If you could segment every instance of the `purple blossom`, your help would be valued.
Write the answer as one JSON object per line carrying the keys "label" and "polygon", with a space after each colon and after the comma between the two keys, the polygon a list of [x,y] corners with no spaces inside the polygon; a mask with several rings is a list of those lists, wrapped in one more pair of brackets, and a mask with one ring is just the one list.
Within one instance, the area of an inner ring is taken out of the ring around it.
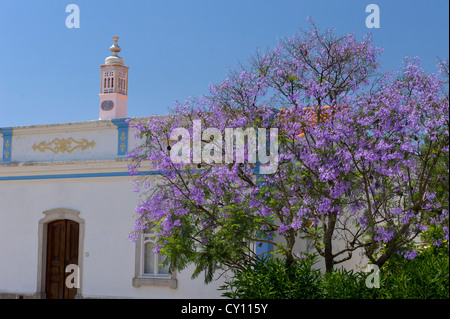
{"label": "purple blossom", "polygon": [[375,240],[378,241],[384,242],[386,243],[390,241],[394,235],[395,231],[392,226],[391,228],[378,228],[376,232]]}
{"label": "purple blossom", "polygon": [[292,223],[291,226],[294,230],[297,230],[301,228],[303,224],[303,221],[299,218],[294,218]]}
{"label": "purple blossom", "polygon": [[439,247],[442,243],[443,242],[439,239],[435,240],[436,241],[432,244],[435,246]]}
{"label": "purple blossom", "polygon": [[291,228],[291,226],[289,225],[285,225],[282,223],[281,223],[278,230],[279,234],[282,234]]}
{"label": "purple blossom", "polygon": [[418,254],[419,253],[415,250],[413,249],[403,253],[403,256],[407,259],[411,260],[415,259],[415,258]]}

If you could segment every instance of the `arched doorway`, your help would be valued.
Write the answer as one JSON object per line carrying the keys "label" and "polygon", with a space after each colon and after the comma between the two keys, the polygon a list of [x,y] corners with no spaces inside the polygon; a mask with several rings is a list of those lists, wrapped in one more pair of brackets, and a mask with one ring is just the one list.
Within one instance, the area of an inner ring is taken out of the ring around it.
{"label": "arched doorway", "polygon": [[[39,298],[56,299],[71,299],[81,297],[81,287],[77,288],[68,288],[66,284],[66,277],[72,273],[66,273],[66,267],[69,265],[77,265],[81,273],[82,264],[84,233],[84,220],[78,217],[79,212],[67,209],[56,209],[44,212],[45,218],[41,219],[39,223],[39,251],[37,293]],[[82,276],[80,273],[80,281]]]}

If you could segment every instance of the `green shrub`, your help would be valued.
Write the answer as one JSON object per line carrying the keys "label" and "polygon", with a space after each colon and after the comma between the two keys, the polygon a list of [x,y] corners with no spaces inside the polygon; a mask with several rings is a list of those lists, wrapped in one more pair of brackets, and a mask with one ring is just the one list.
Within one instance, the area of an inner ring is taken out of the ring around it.
{"label": "green shrub", "polygon": [[343,269],[339,269],[324,274],[312,267],[319,259],[314,255],[310,255],[302,259],[297,259],[289,265],[281,259],[268,257],[254,260],[242,270],[236,272],[235,276],[231,281],[227,281],[220,289],[224,291],[221,296],[236,299],[369,299],[373,298],[382,299],[449,299],[449,256],[447,247],[438,248],[432,246],[422,251],[413,261],[396,254],[380,269],[380,288],[367,288],[366,283],[367,274],[363,272],[356,272]]}
{"label": "green shrub", "polygon": [[381,268],[380,283],[380,289],[377,289],[377,298],[400,299],[440,299],[449,298],[449,257],[447,249],[440,249],[435,247],[431,247],[421,252],[415,259],[409,260],[399,255],[394,256]]}
{"label": "green shrub", "polygon": [[311,267],[317,262],[317,256],[311,256],[301,259],[295,259],[293,263],[289,265],[283,260],[278,258],[273,258],[269,256],[265,256],[255,260],[246,266],[244,270],[238,271],[232,281],[226,282],[220,289],[225,291],[222,296],[235,299],[311,299],[320,297],[320,271]]}
{"label": "green shrub", "polygon": [[363,299],[370,298],[371,294],[371,290],[367,288],[365,283],[366,275],[362,272],[355,272],[352,270],[348,270],[341,268],[329,273],[324,274],[321,281],[322,293],[321,297],[328,299]]}

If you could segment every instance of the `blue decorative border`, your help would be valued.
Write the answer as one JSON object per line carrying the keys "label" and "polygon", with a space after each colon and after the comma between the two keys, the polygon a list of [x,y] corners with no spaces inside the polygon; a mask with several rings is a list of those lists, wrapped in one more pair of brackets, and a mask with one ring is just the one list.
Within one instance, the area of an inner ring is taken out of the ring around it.
{"label": "blue decorative border", "polygon": [[[0,181],[10,181],[33,180],[38,180],[61,179],[87,178],[112,177],[130,177],[130,172],[107,172],[103,173],[91,173],[69,174],[42,175],[15,176],[8,176],[0,177]],[[161,175],[165,172],[157,171],[144,171],[136,173],[135,176],[152,175]]]}
{"label": "blue decorative border", "polygon": [[0,134],[2,134],[3,140],[3,150],[2,161],[5,162],[9,162],[11,161],[12,151],[12,134],[13,128],[9,127],[5,128],[0,128]]}
{"label": "blue decorative border", "polygon": [[119,156],[123,156],[127,154],[128,150],[128,133],[129,127],[127,121],[126,123],[127,118],[122,118],[120,119],[113,119],[111,120],[113,124],[117,126],[118,134],[118,148],[117,155]]}

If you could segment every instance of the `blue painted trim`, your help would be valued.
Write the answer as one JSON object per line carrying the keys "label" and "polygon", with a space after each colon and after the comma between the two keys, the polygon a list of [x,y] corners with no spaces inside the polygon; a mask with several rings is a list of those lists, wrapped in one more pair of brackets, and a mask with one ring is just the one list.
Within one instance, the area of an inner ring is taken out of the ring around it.
{"label": "blue painted trim", "polygon": [[[110,177],[129,177],[131,173],[127,172],[107,172],[103,173],[92,173],[70,174],[46,175],[40,175],[18,176],[10,176],[0,177],[0,181],[9,181],[32,180],[38,180],[61,179],[87,178]],[[153,175],[161,175],[165,172],[157,171],[145,171],[143,172],[139,172],[134,176]]]}
{"label": "blue painted trim", "polygon": [[0,128],[0,134],[2,134],[3,140],[3,150],[2,161],[5,162],[9,162],[11,161],[12,151],[12,133],[13,129],[12,127],[9,127],[5,128]]}
{"label": "blue painted trim", "polygon": [[[256,254],[259,255],[263,256],[263,255],[267,254],[270,256],[268,253],[273,250],[273,245],[265,242],[256,242]],[[272,236],[268,236],[267,238],[268,240],[272,240],[273,239]]]}
{"label": "blue painted trim", "polygon": [[114,125],[117,126],[118,134],[118,148],[117,155],[119,156],[123,156],[127,154],[128,150],[128,137],[129,127],[127,121],[126,123],[127,118],[121,118],[119,119],[113,119],[111,120]]}

